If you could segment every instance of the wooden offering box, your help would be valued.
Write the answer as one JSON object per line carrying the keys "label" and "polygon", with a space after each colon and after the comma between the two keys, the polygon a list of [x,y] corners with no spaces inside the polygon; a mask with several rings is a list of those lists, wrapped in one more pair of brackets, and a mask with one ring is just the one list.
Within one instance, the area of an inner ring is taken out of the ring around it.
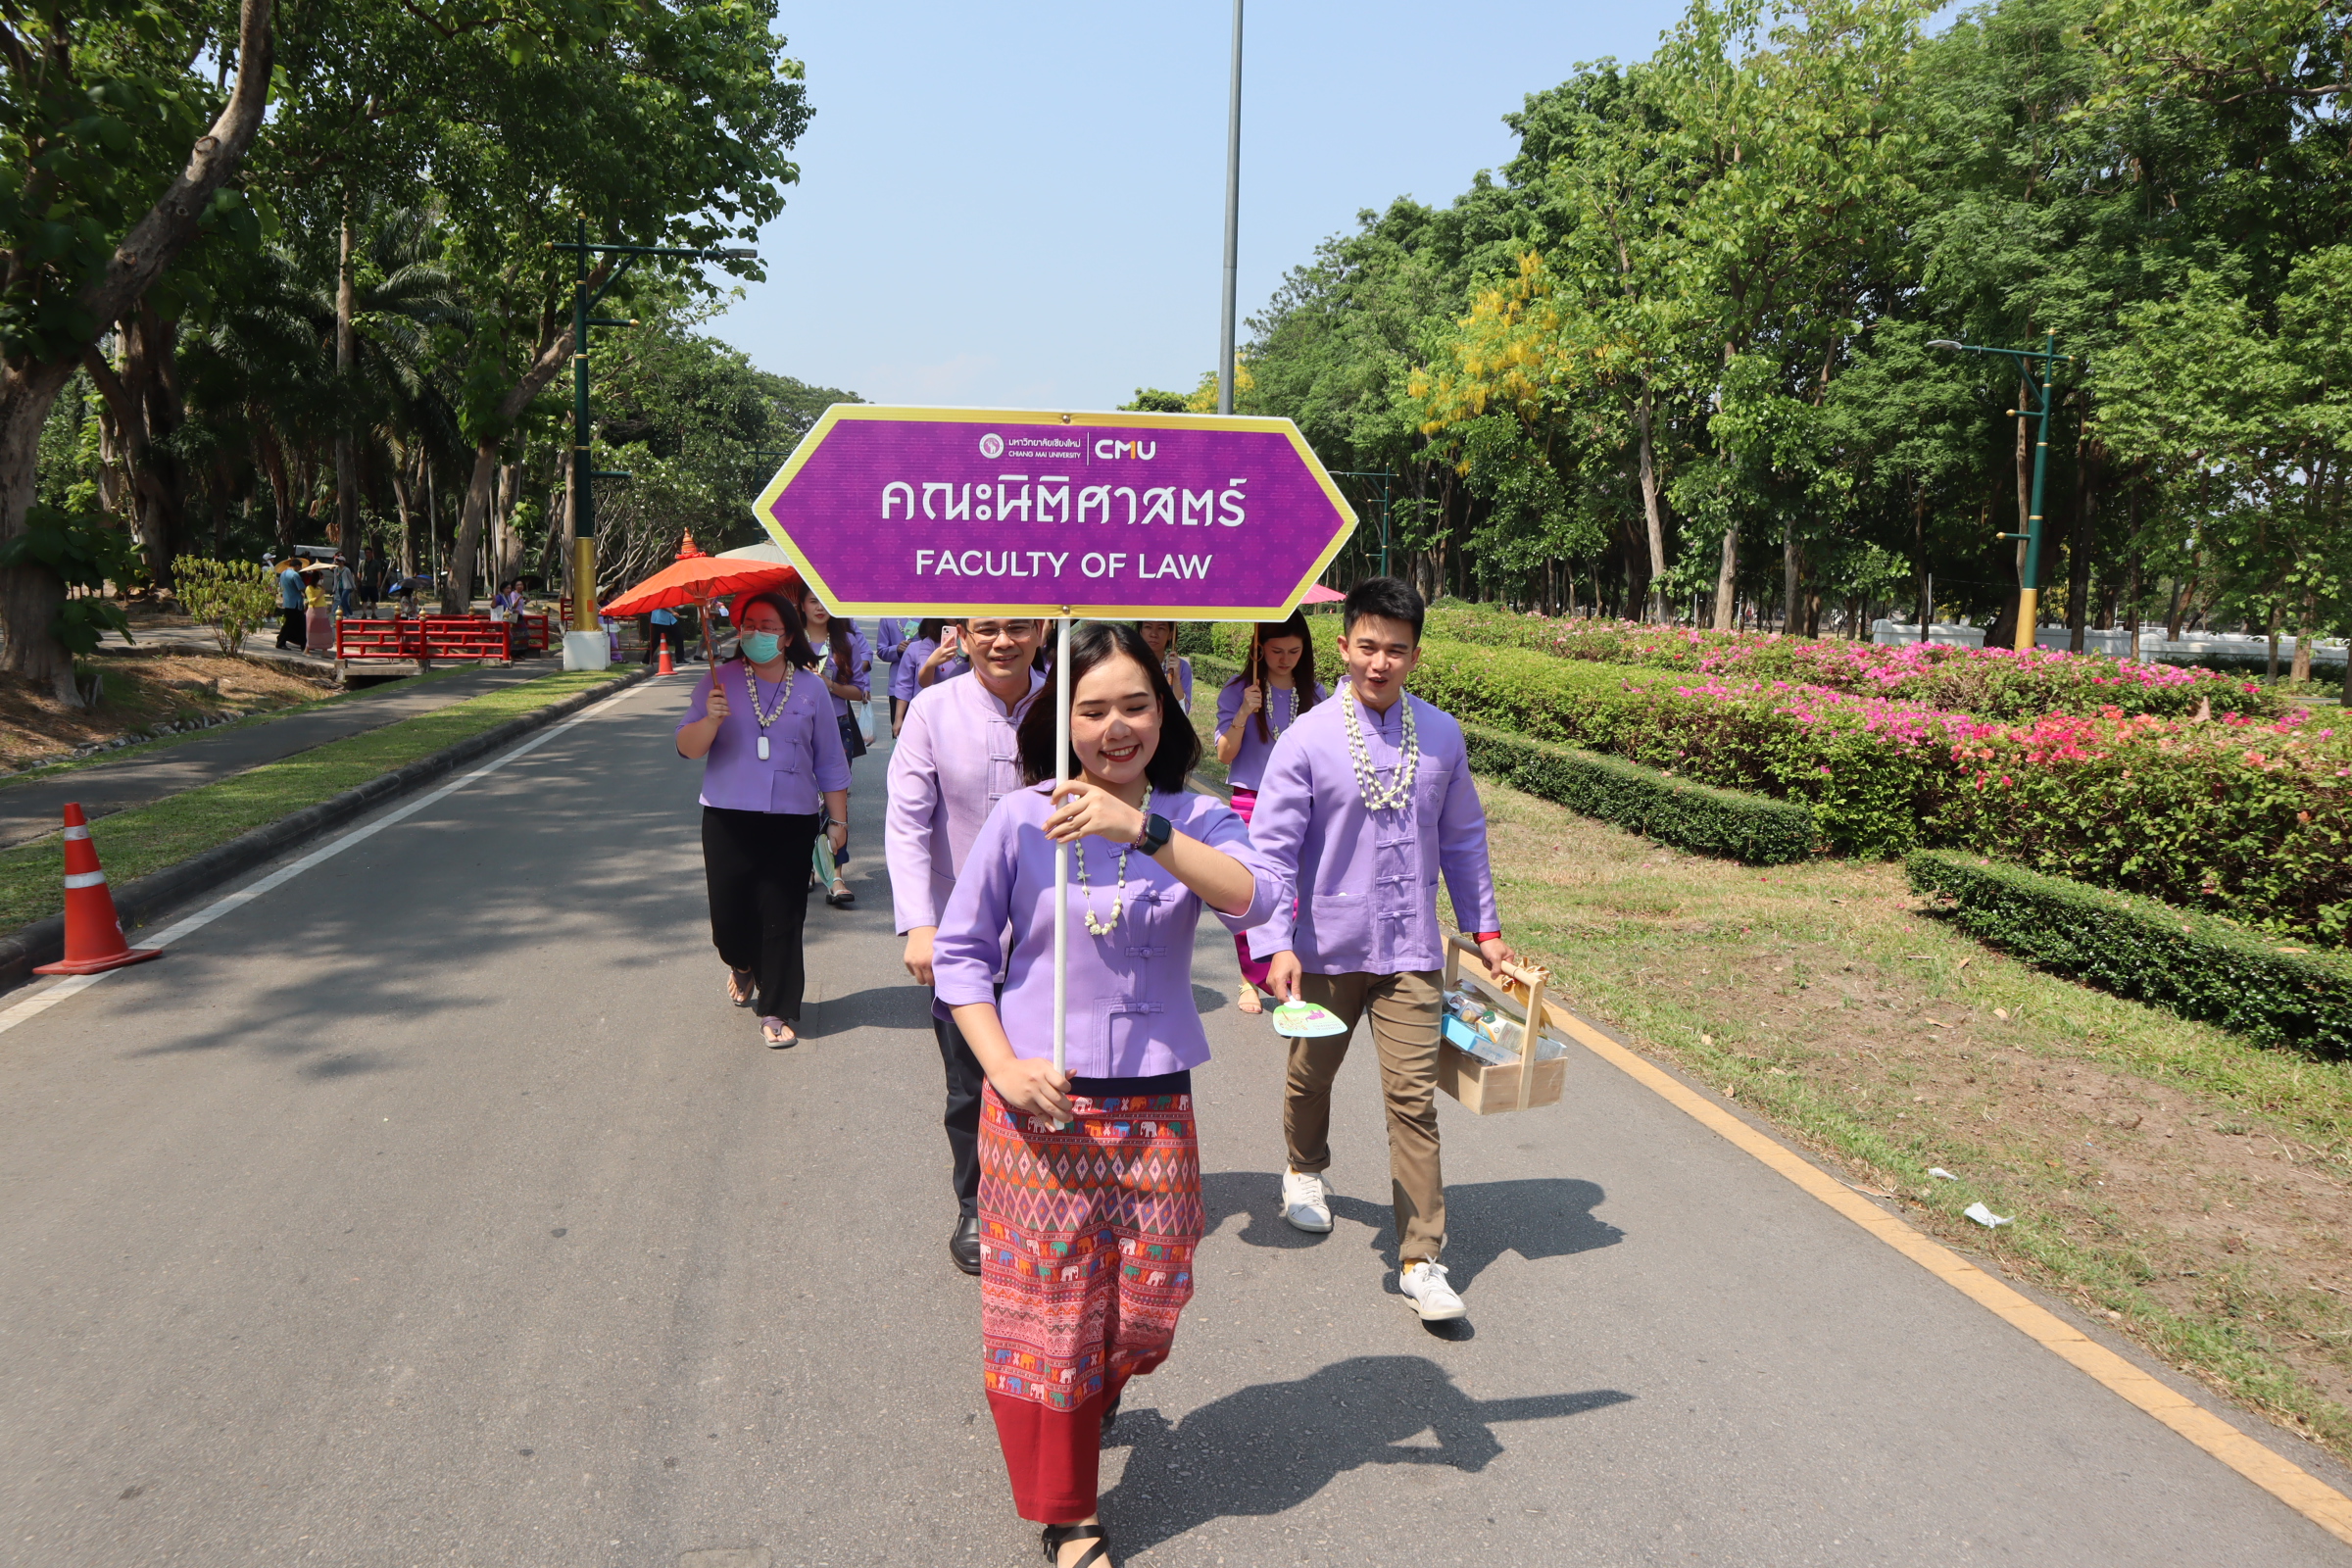
{"label": "wooden offering box", "polygon": [[1564,1046],[1572,1038],[1544,997],[1548,971],[1504,963],[1498,973],[1490,969],[1470,939],[1458,934],[1450,936],[1444,979],[1446,992],[1461,985],[1503,1015],[1522,1024],[1519,1060],[1494,1064],[1472,1054],[1449,1037],[1441,1040],[1438,1069],[1438,1087],[1475,1114],[1491,1114],[1555,1103],[1562,1098],[1567,1064],[1565,1054],[1539,1061],[1535,1058],[1540,1031],[1554,1034]]}

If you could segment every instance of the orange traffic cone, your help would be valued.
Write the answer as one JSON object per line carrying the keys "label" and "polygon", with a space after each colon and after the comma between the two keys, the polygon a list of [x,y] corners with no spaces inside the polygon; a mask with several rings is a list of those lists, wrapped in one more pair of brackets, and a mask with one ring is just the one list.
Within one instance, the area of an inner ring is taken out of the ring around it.
{"label": "orange traffic cone", "polygon": [[37,967],[36,973],[77,975],[105,971],[163,956],[161,950],[136,950],[128,948],[81,808],[76,803],[64,807],[66,954],[61,961]]}
{"label": "orange traffic cone", "polygon": [[663,636],[661,640],[657,675],[670,675],[675,673],[671,653],[671,645],[669,637]]}

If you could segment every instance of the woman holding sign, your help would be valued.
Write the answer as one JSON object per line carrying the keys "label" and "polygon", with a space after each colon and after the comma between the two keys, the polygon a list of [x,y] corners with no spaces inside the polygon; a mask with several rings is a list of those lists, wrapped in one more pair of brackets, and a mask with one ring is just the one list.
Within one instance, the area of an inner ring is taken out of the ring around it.
{"label": "woman holding sign", "polygon": [[[1216,757],[1227,766],[1232,808],[1245,823],[1251,821],[1259,783],[1276,738],[1301,713],[1328,695],[1309,669],[1303,684],[1297,673],[1312,643],[1305,615],[1298,611],[1288,621],[1260,623],[1255,627],[1250,664],[1220,691],[1215,735]],[[1252,1015],[1262,1010],[1258,993],[1266,987],[1268,962],[1250,957],[1248,937],[1235,937],[1243,977],[1239,1010]]]}
{"label": "woman holding sign", "polygon": [[[1107,1539],[1097,1513],[1099,1447],[1125,1382],[1164,1361],[1193,1284],[1193,1255],[1203,1227],[1191,1072],[1210,1054],[1192,995],[1193,930],[1204,906],[1237,932],[1260,923],[1290,891],[1250,847],[1242,820],[1221,803],[1184,787],[1200,747],[1154,654],[1131,627],[1097,621],[1071,638],[1070,783],[1054,787],[1057,716],[1052,699],[1033,703],[1018,732],[1023,771],[1035,786],[1006,797],[986,820],[957,879],[932,947],[936,988],[987,1076],[979,1134],[984,1381],[1020,1514],[1045,1525],[1044,1548],[1066,1568],[1107,1563]],[[1055,845],[1070,845],[1066,1072],[1054,1066]]]}
{"label": "woman holding sign", "polygon": [[739,604],[737,657],[712,666],[698,684],[675,736],[680,757],[707,760],[702,795],[704,851],[713,942],[729,971],[728,994],[737,1006],[758,1006],[764,1043],[774,1050],[794,1046],[805,987],[803,941],[810,857],[819,827],[820,804],[829,815],[835,853],[846,843],[847,797],[851,774],[834,712],[797,612],[784,598],[762,592]]}

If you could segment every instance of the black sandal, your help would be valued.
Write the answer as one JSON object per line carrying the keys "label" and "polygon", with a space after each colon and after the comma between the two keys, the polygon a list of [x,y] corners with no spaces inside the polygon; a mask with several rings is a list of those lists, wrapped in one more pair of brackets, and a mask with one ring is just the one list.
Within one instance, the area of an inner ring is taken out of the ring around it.
{"label": "black sandal", "polygon": [[1058,1551],[1063,1544],[1076,1541],[1092,1541],[1096,1543],[1071,1568],[1090,1568],[1108,1559],[1107,1534],[1100,1523],[1093,1524],[1052,1525],[1045,1526],[1041,1538],[1044,1556],[1050,1561],[1058,1563]]}

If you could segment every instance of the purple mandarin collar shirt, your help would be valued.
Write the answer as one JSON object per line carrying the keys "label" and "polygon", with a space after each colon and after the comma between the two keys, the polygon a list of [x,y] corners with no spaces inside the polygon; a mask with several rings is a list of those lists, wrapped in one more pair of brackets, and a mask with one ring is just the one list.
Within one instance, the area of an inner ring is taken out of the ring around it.
{"label": "purple mandarin collar shirt", "polygon": [[[1262,778],[1250,825],[1251,842],[1297,886],[1297,909],[1285,901],[1264,927],[1249,932],[1253,957],[1294,950],[1304,972],[1394,974],[1442,968],[1444,942],[1436,911],[1437,885],[1443,874],[1461,930],[1499,930],[1487,846],[1486,819],[1470,774],[1460,727],[1448,714],[1408,694],[1380,715],[1360,707],[1344,685],[1335,699],[1311,707],[1276,742]],[[1365,808],[1349,753],[1345,714],[1352,707],[1362,722],[1367,756],[1381,784],[1394,782],[1400,758],[1402,713],[1409,703],[1415,719],[1420,756],[1413,791],[1405,807],[1373,813]]]}
{"label": "purple mandarin collar shirt", "polygon": [[709,807],[785,814],[811,814],[819,810],[821,792],[849,788],[852,772],[824,685],[811,671],[794,671],[790,697],[765,730],[771,755],[763,761],[758,756],[759,726],[751,688],[756,687],[760,706],[773,710],[781,684],[758,680],[747,661],[731,660],[715,666],[697,685],[680,728],[706,717],[712,681],[725,680],[730,708],[707,756],[701,803]]}
{"label": "purple mandarin collar shirt", "polygon": [[983,823],[1000,801],[1022,787],[1016,725],[1045,683],[1045,676],[1031,671],[1028,696],[1008,710],[974,674],[943,678],[913,696],[889,762],[884,851],[893,890],[895,927],[899,933],[938,924]]}
{"label": "purple mandarin collar shirt", "polygon": [[[1090,934],[1085,922],[1090,895],[1079,887],[1073,845],[1065,1063],[1072,1076],[1127,1078],[1194,1068],[1210,1054],[1192,989],[1192,958],[1201,900],[1150,856],[1129,854],[1122,915],[1110,936]],[[1016,1055],[1049,1059],[1053,1050],[1054,853],[1041,826],[1053,808],[1048,785],[1013,793],[987,818],[936,934],[934,965],[938,1002],[948,1007],[996,1001]],[[1250,833],[1230,808],[1209,796],[1154,793],[1149,807],[1181,832],[1222,851],[1248,866],[1255,882],[1250,907],[1239,916],[1216,914],[1230,930],[1244,932],[1289,902],[1288,885],[1251,846]],[[1082,841],[1096,917],[1106,918],[1116,896],[1118,849],[1092,835]],[[997,973],[1005,975],[1002,999],[994,994]]]}
{"label": "purple mandarin collar shirt", "polygon": [[[1245,727],[1242,747],[1228,769],[1227,782],[1231,788],[1257,791],[1274,743],[1260,738],[1254,716]],[[1276,741],[1293,721],[1297,690],[1268,686],[1264,714]],[[1228,682],[1219,694],[1215,732],[1224,735],[1239,716],[1248,679],[1246,673]],[[1325,701],[1328,695],[1318,680],[1311,684],[1316,705]]]}

